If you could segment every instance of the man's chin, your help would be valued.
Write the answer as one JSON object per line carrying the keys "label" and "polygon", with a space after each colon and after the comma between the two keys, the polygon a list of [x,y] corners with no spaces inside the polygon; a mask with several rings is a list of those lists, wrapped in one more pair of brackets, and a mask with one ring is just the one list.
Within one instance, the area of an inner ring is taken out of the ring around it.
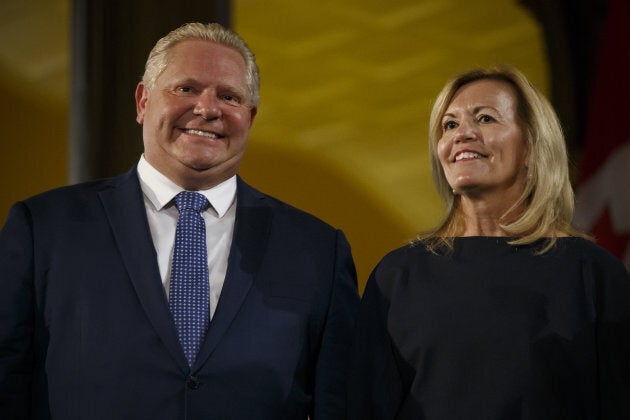
{"label": "man's chin", "polygon": [[231,166],[225,162],[220,163],[214,162],[203,161],[201,162],[197,161],[195,162],[189,162],[186,166],[189,170],[195,176],[211,176],[221,174],[228,172],[232,172]]}
{"label": "man's chin", "polygon": [[185,166],[191,170],[198,173],[206,173],[210,171],[215,166],[205,163],[192,163],[188,165]]}

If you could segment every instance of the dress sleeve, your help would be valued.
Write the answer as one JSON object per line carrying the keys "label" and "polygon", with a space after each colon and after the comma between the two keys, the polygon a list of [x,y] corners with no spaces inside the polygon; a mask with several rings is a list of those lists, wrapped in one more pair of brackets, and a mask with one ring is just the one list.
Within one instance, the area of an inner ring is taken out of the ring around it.
{"label": "dress sleeve", "polygon": [[394,419],[402,403],[404,396],[402,381],[398,371],[394,349],[387,327],[388,315],[390,302],[380,289],[378,283],[378,267],[368,280],[359,310],[356,333],[353,348],[351,370],[348,383],[348,420],[381,420]]}
{"label": "dress sleeve", "polygon": [[33,312],[33,260],[32,231],[26,207],[18,202],[11,210],[5,224],[0,233],[0,418],[29,418],[30,412],[33,363]]}
{"label": "dress sleeve", "polygon": [[596,302],[598,315],[597,327],[597,341],[601,419],[630,418],[630,276],[623,265],[618,260],[611,258],[606,263],[593,267],[593,276],[598,289]]}

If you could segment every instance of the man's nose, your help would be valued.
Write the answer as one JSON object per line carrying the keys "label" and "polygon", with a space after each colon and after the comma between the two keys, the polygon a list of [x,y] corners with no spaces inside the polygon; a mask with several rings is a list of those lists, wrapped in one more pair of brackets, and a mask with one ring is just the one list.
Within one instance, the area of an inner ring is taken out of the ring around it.
{"label": "man's nose", "polygon": [[221,110],[219,98],[217,98],[215,94],[210,92],[202,92],[197,98],[194,111],[195,115],[199,115],[201,117],[205,120],[210,120],[218,118],[221,116]]}

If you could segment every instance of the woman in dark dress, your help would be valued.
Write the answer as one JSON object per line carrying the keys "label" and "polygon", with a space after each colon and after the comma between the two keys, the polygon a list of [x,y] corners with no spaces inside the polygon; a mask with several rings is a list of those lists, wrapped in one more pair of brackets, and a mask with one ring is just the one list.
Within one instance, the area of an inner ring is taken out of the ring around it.
{"label": "woman in dark dress", "polygon": [[362,299],[349,386],[349,418],[353,420],[384,419],[480,419],[484,420],[630,419],[630,277],[621,262],[571,226],[574,205],[564,140],[559,122],[547,100],[514,68],[469,71],[449,82],[437,98],[430,120],[430,152],[434,179],[447,208],[445,220],[437,229],[386,255],[372,273]]}

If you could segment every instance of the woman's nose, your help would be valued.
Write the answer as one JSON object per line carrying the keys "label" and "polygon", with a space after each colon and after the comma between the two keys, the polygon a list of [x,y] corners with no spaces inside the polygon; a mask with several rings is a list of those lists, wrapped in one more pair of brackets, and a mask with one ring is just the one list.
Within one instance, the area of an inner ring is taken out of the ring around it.
{"label": "woman's nose", "polygon": [[462,121],[456,129],[455,136],[454,138],[455,142],[461,142],[472,141],[478,138],[477,127],[472,123],[468,121]]}

